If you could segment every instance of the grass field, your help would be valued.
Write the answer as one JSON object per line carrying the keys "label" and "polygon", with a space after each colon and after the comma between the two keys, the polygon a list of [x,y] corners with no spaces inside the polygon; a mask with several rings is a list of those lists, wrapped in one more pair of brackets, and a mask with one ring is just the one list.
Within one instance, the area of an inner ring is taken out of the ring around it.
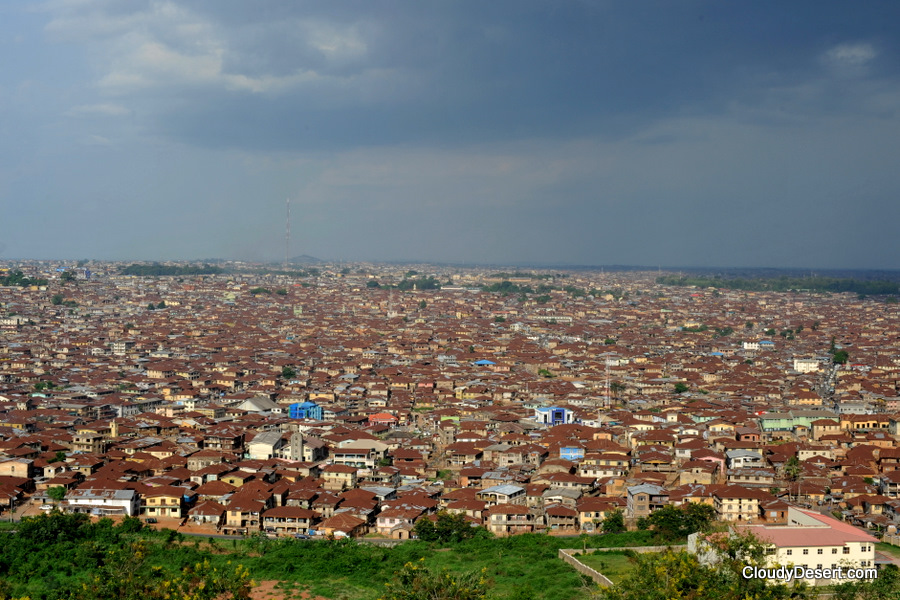
{"label": "grass field", "polygon": [[900,546],[896,546],[882,542],[875,544],[876,550],[892,556],[896,558],[900,558]]}
{"label": "grass field", "polygon": [[[335,600],[376,600],[392,574],[406,562],[415,562],[435,571],[446,569],[455,575],[480,571],[489,582],[493,598],[540,598],[544,600],[589,600],[597,585],[557,557],[560,548],[617,548],[646,545],[652,541],[649,532],[629,532],[624,534],[562,538],[533,534],[520,535],[507,538],[473,539],[442,548],[416,541],[406,542],[393,548],[384,548],[363,544],[335,544],[327,542],[263,542],[252,551],[246,543],[224,544],[222,550],[231,550],[231,559],[238,560],[250,569],[256,579],[274,579],[306,590],[315,595]],[[626,572],[627,565],[622,552],[614,552],[606,558],[612,571],[608,576],[615,581]]]}
{"label": "grass field", "polygon": [[[119,596],[99,592],[122,585],[149,590],[165,582],[196,579],[194,572],[212,573],[211,583],[235,573],[266,584],[259,591],[267,600],[298,599],[304,594],[334,600],[377,600],[404,565],[411,563],[437,575],[444,570],[457,575],[475,574],[484,579],[492,600],[588,600],[596,589],[595,583],[558,558],[560,548],[620,548],[653,544],[652,531],[562,538],[539,534],[526,534],[497,539],[485,533],[468,540],[443,545],[416,540],[389,547],[346,540],[311,541],[288,539],[271,540],[261,536],[229,540],[183,536],[171,530],[144,530],[136,519],[117,524],[104,520],[93,523],[81,516],[56,513],[21,522],[15,534],[5,533],[0,549],[0,595],[46,600],[96,593],[89,600]],[[600,559],[610,563],[602,567],[614,578],[625,568],[617,553]],[[123,571],[132,574],[127,578],[118,577]]]}
{"label": "grass field", "polygon": [[579,561],[601,573],[614,583],[618,583],[634,568],[634,564],[628,554],[621,552],[605,551],[580,555],[576,557]]}

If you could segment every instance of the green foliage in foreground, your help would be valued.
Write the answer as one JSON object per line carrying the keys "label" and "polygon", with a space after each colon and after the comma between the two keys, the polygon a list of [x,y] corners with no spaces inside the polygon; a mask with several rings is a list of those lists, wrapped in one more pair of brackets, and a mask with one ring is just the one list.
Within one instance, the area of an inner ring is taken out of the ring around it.
{"label": "green foliage in foreground", "polygon": [[407,563],[396,575],[394,580],[386,585],[387,590],[382,600],[486,600],[488,584],[484,577],[477,573],[469,573],[458,576],[446,570],[435,572],[421,564]]}
{"label": "green foliage in foreground", "polygon": [[[669,550],[661,553],[637,554],[632,557],[634,566],[614,587],[601,590],[598,600],[808,600],[818,597],[816,591],[804,582],[781,583],[760,579],[748,579],[743,576],[743,570],[749,566],[761,567],[766,565],[765,545],[752,535],[737,535],[721,532],[711,534],[706,538],[705,551],[717,555],[718,559],[714,565],[701,564],[696,556],[684,551]],[[876,580],[844,583],[833,587],[833,600],[897,600],[900,596],[900,573],[893,565],[883,568]]]}
{"label": "green foliage in foreground", "polygon": [[87,515],[54,513],[23,519],[13,531],[4,531],[0,551],[0,598],[30,598],[34,600],[105,600],[109,599],[140,600],[170,596],[211,600],[229,592],[232,598],[246,598],[250,588],[250,575],[243,567],[225,562],[217,566],[210,563],[208,556],[196,549],[187,553],[172,543],[177,535],[146,532],[138,519],[127,518],[117,525],[106,518],[92,523]]}
{"label": "green foliage in foreground", "polygon": [[19,522],[14,532],[0,529],[0,598],[20,598],[28,595],[32,600],[72,600],[128,597],[155,598],[159,586],[200,586],[214,590],[242,590],[248,580],[276,580],[326,597],[359,600],[377,600],[408,563],[421,564],[429,573],[444,576],[445,571],[457,581],[466,581],[473,572],[484,578],[490,600],[588,600],[595,587],[557,557],[559,549],[575,545],[590,548],[646,545],[654,541],[654,532],[636,532],[571,539],[532,534],[497,539],[478,529],[474,538],[444,545],[440,542],[410,541],[390,548],[347,540],[312,541],[255,537],[242,540],[218,540],[183,536],[171,530],[147,531],[138,519],[127,519],[118,525],[105,518],[93,523],[85,516],[53,512]]}
{"label": "green foliage in foreground", "polygon": [[746,580],[737,572],[732,571],[728,566],[712,567],[701,565],[695,556],[684,551],[668,551],[663,553],[639,554],[634,557],[635,565],[628,575],[615,586],[600,591],[600,600],[661,600],[680,599],[703,600],[780,600],[790,598],[807,598],[803,588],[794,590],[783,585],[768,585],[764,580]]}
{"label": "green foliage in foreground", "polygon": [[879,571],[878,578],[870,582],[866,581],[846,582],[835,586],[833,600],[895,600],[900,597],[900,570],[894,565],[887,565]]}
{"label": "green foliage in foreground", "polygon": [[[0,531],[0,599],[28,597],[34,600],[75,600],[179,598],[189,597],[204,600],[247,597],[252,580],[273,580],[331,598],[362,600],[410,600],[429,597],[438,600],[603,600],[780,600],[809,598],[808,588],[770,585],[760,580],[745,580],[741,575],[742,567],[764,562],[764,548],[750,537],[713,535],[710,543],[719,551],[721,562],[715,567],[700,565],[694,556],[680,550],[634,556],[635,566],[623,575],[616,587],[601,591],[558,558],[558,549],[578,545],[586,548],[646,545],[659,533],[650,531],[568,538],[531,534],[496,539],[483,534],[448,546],[416,540],[390,548],[347,540],[335,541],[268,540],[260,535],[243,540],[188,539],[171,530],[147,531],[138,519],[126,519],[119,525],[107,520],[92,522],[85,516],[54,513],[23,519],[14,532]],[[896,600],[900,595],[900,573],[888,567],[874,583],[837,585],[835,600]]]}

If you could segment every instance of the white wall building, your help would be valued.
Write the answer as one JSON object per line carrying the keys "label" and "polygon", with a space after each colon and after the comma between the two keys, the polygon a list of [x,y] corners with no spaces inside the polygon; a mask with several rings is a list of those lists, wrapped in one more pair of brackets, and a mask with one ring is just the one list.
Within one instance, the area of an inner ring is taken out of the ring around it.
{"label": "white wall building", "polygon": [[[825,585],[847,581],[857,574],[856,569],[875,569],[875,550],[876,538],[849,524],[816,512],[790,507],[788,513],[788,523],[783,525],[744,525],[733,528],[736,533],[750,533],[763,542],[768,543],[766,568],[785,566],[809,569],[839,569],[846,574],[846,579],[806,580],[810,584]],[[702,539],[701,534],[692,534],[689,538],[688,550],[700,556],[701,562],[715,563],[718,557]]]}
{"label": "white wall building", "polygon": [[65,510],[72,512],[79,512],[102,516],[119,515],[136,516],[140,511],[140,499],[137,493],[133,490],[89,489],[75,489],[67,492],[66,497],[61,506]]}
{"label": "white wall building", "polygon": [[821,364],[819,360],[815,358],[793,358],[793,366],[794,370],[800,373],[818,372],[821,368]]}

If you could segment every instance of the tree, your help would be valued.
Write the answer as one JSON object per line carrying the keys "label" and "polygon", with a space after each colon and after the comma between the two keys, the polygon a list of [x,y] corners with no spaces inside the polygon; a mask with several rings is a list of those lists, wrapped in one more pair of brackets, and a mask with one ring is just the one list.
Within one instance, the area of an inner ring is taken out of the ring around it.
{"label": "tree", "polygon": [[282,368],[281,377],[284,379],[290,380],[296,377],[296,371],[289,366],[285,366]]}
{"label": "tree", "polygon": [[22,271],[17,269],[8,275],[4,276],[0,276],[0,286],[15,286],[19,287],[40,286],[49,284],[47,279],[31,278],[26,277]]}
{"label": "tree", "polygon": [[64,498],[67,492],[66,488],[62,486],[54,486],[47,489],[47,496],[56,502],[61,502]]}
{"label": "tree", "polygon": [[51,298],[51,304],[57,306],[61,305],[63,302],[64,298],[62,294],[54,294]]}
{"label": "tree", "polygon": [[69,282],[74,281],[76,280],[76,276],[74,272],[70,271],[67,270],[62,273],[61,277],[61,281],[64,282]]}
{"label": "tree", "polygon": [[838,350],[834,352],[832,359],[834,364],[842,364],[840,365],[846,364],[849,359],[849,353],[845,350]]}
{"label": "tree", "polygon": [[157,305],[157,309],[162,309],[166,308],[166,304],[165,301],[160,301]]}
{"label": "tree", "polygon": [[771,583],[764,579],[745,579],[741,573],[745,566],[761,566],[765,560],[765,547],[751,536],[719,534],[719,538],[714,539],[710,550],[718,555],[718,563],[710,565],[700,563],[696,555],[683,551],[670,550],[660,553],[636,554],[633,558],[636,566],[616,586],[601,589],[598,596],[599,600],[657,600],[680,599],[703,600],[785,600],[789,598],[802,599],[809,597],[807,585],[801,584],[792,586]]}
{"label": "tree", "polygon": [[674,390],[676,394],[680,394],[688,391],[689,390],[689,386],[682,382],[676,382],[674,386]]}
{"label": "tree", "polygon": [[417,279],[404,279],[397,285],[397,289],[405,291],[414,289],[421,290],[440,289],[441,285],[439,281],[433,277],[421,277]]}
{"label": "tree", "polygon": [[54,457],[48,461],[50,463],[61,462],[66,460],[66,454],[64,451],[60,450],[61,451],[57,451]]}
{"label": "tree", "polygon": [[673,541],[685,538],[693,533],[707,530],[716,517],[715,509],[707,504],[689,503],[681,507],[677,507],[673,505],[667,505],[653,512],[648,518],[648,525],[653,528],[657,535],[665,541]]}
{"label": "tree", "polygon": [[156,309],[156,306],[152,303],[148,303],[147,308],[147,309],[152,311]]}
{"label": "tree", "polygon": [[417,520],[414,526],[414,531],[418,538],[427,542],[435,542],[443,544],[450,543],[455,543],[474,537],[479,534],[483,535],[487,531],[480,527],[473,527],[463,514],[439,510],[433,523],[428,517],[423,517]]}
{"label": "tree", "polygon": [[784,478],[792,482],[797,481],[802,471],[800,462],[798,457],[796,455],[788,458],[783,467],[783,474]]}
{"label": "tree", "polygon": [[896,600],[900,595],[900,569],[895,565],[886,565],[879,570],[877,579],[868,581],[864,580],[842,583],[835,586],[833,600]]}
{"label": "tree", "polygon": [[154,598],[190,598],[194,600],[211,600],[222,598],[237,600],[249,598],[252,585],[249,570],[240,565],[215,568],[207,559],[183,567],[177,572],[164,575],[160,567],[151,567],[149,557],[151,549],[143,539],[131,544],[115,547],[105,555],[102,566],[89,585],[83,585],[68,597],[74,600],[104,600],[110,598],[129,600],[138,600]]}
{"label": "tree", "polygon": [[602,529],[604,533],[620,533],[625,531],[625,524],[623,510],[616,509],[607,513],[602,522]]}
{"label": "tree", "polygon": [[418,305],[418,307],[420,310],[424,310],[427,306],[427,302],[425,300],[421,300]]}
{"label": "tree", "polygon": [[125,516],[119,524],[118,526],[124,533],[135,533],[140,532],[144,528],[144,524],[139,518],[131,516]]}
{"label": "tree", "polygon": [[798,478],[801,471],[801,465],[798,456],[790,456],[784,464],[783,470],[785,477],[791,480],[795,480]]}
{"label": "tree", "polygon": [[419,563],[410,562],[405,564],[403,568],[394,575],[394,579],[386,585],[386,592],[380,599],[385,600],[484,600],[487,596],[487,581],[484,575],[484,569],[481,573],[473,572],[458,575],[454,574],[445,569],[437,572]]}
{"label": "tree", "polygon": [[379,282],[373,279],[374,280],[370,280],[366,283],[366,287],[370,289],[379,288],[380,286]]}
{"label": "tree", "polygon": [[715,509],[711,506],[707,504],[693,503],[688,503],[681,508],[684,514],[680,533],[686,536],[696,532],[703,532],[708,531],[716,519],[717,515]]}
{"label": "tree", "polygon": [[610,390],[615,398],[618,398],[619,393],[625,391],[626,385],[621,382],[615,381],[610,384]]}

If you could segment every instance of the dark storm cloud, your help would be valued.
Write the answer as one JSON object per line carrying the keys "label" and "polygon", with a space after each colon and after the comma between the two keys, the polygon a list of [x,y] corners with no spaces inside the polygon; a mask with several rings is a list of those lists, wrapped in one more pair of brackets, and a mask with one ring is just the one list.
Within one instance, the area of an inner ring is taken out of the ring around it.
{"label": "dark storm cloud", "polygon": [[[888,24],[898,11],[890,5],[862,5],[850,15],[832,6],[772,3],[766,7],[701,3],[556,3],[515,1],[507,2],[424,3],[420,2],[356,3],[183,3],[214,38],[221,71],[214,75],[167,82],[151,113],[165,133],[197,145],[303,150],[389,144],[401,142],[450,144],[525,138],[628,134],[651,120],[671,115],[720,113],[739,103],[779,102],[771,90],[820,77],[818,56],[842,40],[863,37],[882,48],[890,44]],[[154,39],[187,56],[198,57],[197,40],[161,27]],[[817,111],[842,102],[846,94],[839,84],[800,107],[783,100],[785,110]],[[870,75],[895,74],[896,64],[884,59]],[[134,92],[148,94],[146,85],[137,85]],[[131,91],[126,82],[120,91],[126,98]],[[141,65],[134,65],[132,74],[141,76]],[[257,79],[242,86],[238,78]]]}
{"label": "dark storm cloud", "polygon": [[791,266],[899,266],[892,225],[900,215],[896,141],[900,136],[897,3],[745,2],[618,2],[510,0],[445,2],[401,1],[307,2],[215,0],[50,0],[35,9],[0,7],[0,48],[11,60],[0,64],[0,208],[21,225],[7,240],[9,256],[280,257],[285,197],[294,199],[295,252],[327,257],[496,262],[780,265]]}

